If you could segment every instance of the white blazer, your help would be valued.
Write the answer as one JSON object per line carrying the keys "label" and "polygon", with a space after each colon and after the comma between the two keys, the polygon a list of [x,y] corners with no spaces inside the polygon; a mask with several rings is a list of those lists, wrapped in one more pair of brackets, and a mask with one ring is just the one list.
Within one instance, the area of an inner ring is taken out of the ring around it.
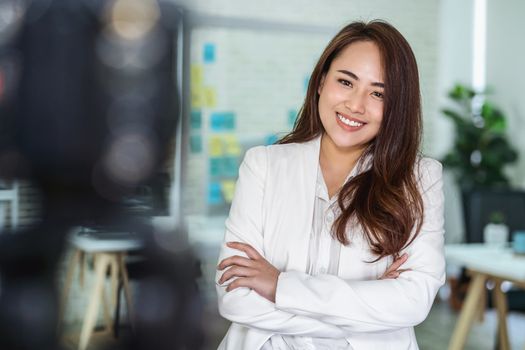
{"label": "white blazer", "polygon": [[[226,225],[225,242],[238,241],[250,244],[281,272],[278,280],[275,304],[247,288],[239,288],[226,293],[225,286],[217,285],[219,313],[233,323],[218,348],[225,350],[258,350],[274,334],[315,337],[345,338],[355,350],[418,349],[413,327],[426,319],[438,290],[445,280],[443,212],[442,169],[439,162],[426,158],[421,158],[416,169],[424,204],[424,220],[420,235],[403,251],[408,253],[408,260],[402,267],[411,270],[402,273],[398,279],[377,280],[393,260],[390,256],[373,263],[368,262],[375,259],[362,235],[362,228],[348,233],[351,243],[341,248],[338,275],[311,276],[305,273],[313,213],[320,144],[320,137],[305,143],[254,147],[248,151],[240,168],[234,198]],[[229,256],[245,254],[222,245],[219,261]],[[216,283],[223,272],[218,271]]]}

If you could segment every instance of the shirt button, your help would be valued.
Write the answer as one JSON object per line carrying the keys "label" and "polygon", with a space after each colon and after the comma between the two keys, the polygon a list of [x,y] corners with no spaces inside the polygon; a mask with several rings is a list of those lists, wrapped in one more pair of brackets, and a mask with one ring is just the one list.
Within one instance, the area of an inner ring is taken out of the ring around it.
{"label": "shirt button", "polygon": [[326,268],[321,268],[319,271],[320,274],[326,274],[327,270]]}
{"label": "shirt button", "polygon": [[334,214],[332,212],[328,212],[326,216],[326,219],[328,223],[332,223],[334,219]]}

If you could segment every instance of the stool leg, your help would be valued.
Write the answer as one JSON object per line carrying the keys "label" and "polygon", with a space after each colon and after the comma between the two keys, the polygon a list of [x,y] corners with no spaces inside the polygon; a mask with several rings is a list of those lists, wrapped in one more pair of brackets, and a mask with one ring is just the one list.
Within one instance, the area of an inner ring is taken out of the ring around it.
{"label": "stool leg", "polygon": [[101,295],[103,315],[104,316],[105,330],[109,332],[113,331],[112,330],[112,322],[111,317],[109,311],[112,307],[111,307],[107,297],[106,288],[105,282],[102,288]]}
{"label": "stool leg", "polygon": [[111,305],[113,309],[116,305],[117,301],[118,285],[119,276],[120,272],[119,265],[119,254],[115,254],[111,260],[111,289],[112,297],[111,295],[112,301],[111,299],[112,304]]}
{"label": "stool leg", "polygon": [[92,292],[80,335],[79,345],[78,350],[85,350],[87,346],[95,325],[98,312],[99,304],[103,290],[106,272],[109,264],[109,258],[107,254],[101,253],[95,254],[96,270],[95,283]]}
{"label": "stool leg", "polygon": [[498,279],[495,284],[493,292],[493,298],[494,304],[496,308],[498,317],[498,334],[499,350],[510,350],[510,345],[508,335],[506,319],[507,313],[507,303],[506,296],[501,289],[501,285],[502,281]]}
{"label": "stool leg", "polygon": [[79,258],[79,265],[80,269],[79,278],[79,284],[82,289],[84,286],[84,274],[87,269],[86,266],[86,253],[85,253],[82,251],[80,251]]}
{"label": "stool leg", "polygon": [[480,299],[485,290],[485,283],[487,279],[486,275],[479,273],[474,273],[472,277],[465,301],[448,347],[449,350],[459,350],[463,349],[467,338],[467,336],[473,321],[479,311],[477,308],[479,307]]}
{"label": "stool leg", "polygon": [[117,297],[115,310],[114,321],[114,337],[118,339],[119,334],[120,314],[120,308],[121,298],[120,298],[122,286],[122,281],[119,281],[117,288]]}
{"label": "stool leg", "polygon": [[480,301],[478,309],[479,312],[478,317],[478,321],[482,323],[483,321],[484,323],[484,318],[486,309],[487,301],[487,294],[486,290],[484,290],[480,297]]}
{"label": "stool leg", "polygon": [[119,257],[119,267],[120,273],[122,277],[124,292],[126,299],[128,311],[128,315],[131,327],[134,328],[134,323],[133,325],[134,317],[132,303],[132,299],[128,276],[126,267],[124,261],[125,254],[120,252]]}
{"label": "stool leg", "polygon": [[67,268],[66,277],[64,285],[64,288],[61,301],[59,308],[57,330],[57,332],[60,332],[65,310],[67,304],[67,300],[69,292],[72,282],[75,266],[79,264],[80,259],[81,251],[76,248],[69,262],[69,266]]}

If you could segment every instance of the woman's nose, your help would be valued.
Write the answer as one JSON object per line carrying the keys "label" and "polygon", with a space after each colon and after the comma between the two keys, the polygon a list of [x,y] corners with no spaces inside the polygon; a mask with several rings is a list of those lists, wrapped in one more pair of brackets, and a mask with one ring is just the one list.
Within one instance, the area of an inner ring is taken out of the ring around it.
{"label": "woman's nose", "polygon": [[365,95],[356,91],[348,95],[344,102],[344,106],[352,113],[359,114],[363,114],[365,110],[365,105],[364,100],[365,96],[362,95]]}

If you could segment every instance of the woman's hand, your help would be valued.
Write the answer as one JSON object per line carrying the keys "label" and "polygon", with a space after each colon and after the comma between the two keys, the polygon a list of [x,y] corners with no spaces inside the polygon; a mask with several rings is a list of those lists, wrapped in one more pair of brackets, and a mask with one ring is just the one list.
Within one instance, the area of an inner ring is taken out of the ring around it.
{"label": "woman's hand", "polygon": [[402,265],[406,262],[408,258],[408,255],[409,254],[405,253],[402,255],[392,263],[385,272],[379,279],[397,279],[402,272],[410,270],[411,269],[400,269],[401,265]]}
{"label": "woman's hand", "polygon": [[229,267],[222,275],[217,283],[221,284],[235,277],[238,277],[228,285],[226,289],[227,292],[240,287],[244,287],[252,289],[265,298],[275,303],[275,297],[278,279],[280,272],[272,265],[251,246],[247,244],[239,242],[229,242],[225,244],[231,248],[243,251],[249,257],[232,256],[221,261],[218,266],[218,270],[223,270]]}

